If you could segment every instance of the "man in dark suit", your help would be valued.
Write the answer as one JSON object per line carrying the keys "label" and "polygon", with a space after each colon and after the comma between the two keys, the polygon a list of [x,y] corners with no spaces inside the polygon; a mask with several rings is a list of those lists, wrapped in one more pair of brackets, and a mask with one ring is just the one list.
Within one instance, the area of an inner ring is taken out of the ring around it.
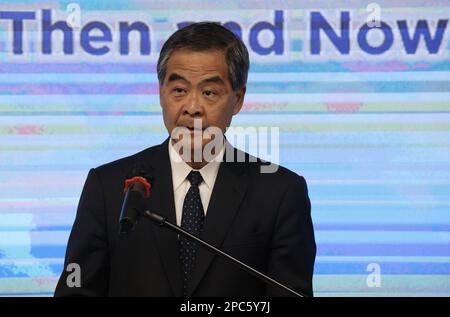
{"label": "man in dark suit", "polygon": [[[310,212],[311,208],[304,178],[278,165],[272,172],[262,172],[265,164],[234,148],[226,141],[211,152],[213,159],[206,159],[205,150],[213,141],[203,133],[211,127],[223,134],[243,105],[249,62],[247,50],[239,38],[225,28],[215,23],[197,23],[177,31],[164,44],[158,62],[158,77],[160,85],[160,100],[165,125],[170,135],[165,142],[136,154],[90,170],[80,200],[74,225],[69,239],[64,267],[55,292],[56,296],[289,296],[287,292],[279,288],[267,285],[236,266],[203,248],[144,218],[126,235],[119,235],[119,218],[124,195],[124,181],[130,169],[137,164],[144,164],[151,172],[151,193],[146,203],[149,210],[155,211],[247,264],[307,295],[313,295],[312,279],[316,248]],[[79,285],[67,284],[71,271],[66,269],[72,262],[80,266],[81,280]],[[182,128],[185,134],[175,132]],[[195,123],[200,121],[201,128]]]}

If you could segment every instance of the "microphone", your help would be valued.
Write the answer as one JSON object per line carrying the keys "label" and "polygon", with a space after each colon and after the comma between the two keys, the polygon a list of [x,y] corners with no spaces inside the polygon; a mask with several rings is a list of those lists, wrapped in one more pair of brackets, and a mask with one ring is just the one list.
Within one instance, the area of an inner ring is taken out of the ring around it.
{"label": "microphone", "polygon": [[139,219],[142,210],[145,210],[145,199],[149,197],[151,185],[151,176],[147,171],[149,170],[142,164],[135,164],[129,172],[126,177],[124,189],[125,197],[122,206],[119,221],[119,234],[125,234],[132,230]]}

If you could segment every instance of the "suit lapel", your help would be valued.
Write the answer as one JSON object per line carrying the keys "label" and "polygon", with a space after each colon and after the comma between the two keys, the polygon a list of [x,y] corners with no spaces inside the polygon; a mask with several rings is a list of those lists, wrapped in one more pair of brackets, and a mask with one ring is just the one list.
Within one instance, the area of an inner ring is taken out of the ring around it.
{"label": "suit lapel", "polygon": [[[220,166],[209,204],[201,238],[216,247],[220,247],[229,229],[238,210],[247,188],[248,177],[244,172],[244,164],[233,162],[223,162]],[[203,247],[198,247],[196,261],[187,296],[191,296],[204,276],[215,255],[211,252]],[[236,150],[226,143],[230,147],[226,149],[234,151],[236,159]]]}
{"label": "suit lapel", "polygon": [[[176,223],[176,219],[170,160],[168,152],[168,143],[168,139],[158,147],[158,152],[152,157],[147,158],[153,169],[153,178],[150,198],[147,201],[147,206],[149,210],[157,213],[164,217],[173,223]],[[180,270],[178,250],[178,242],[177,235],[169,229],[157,226],[148,220],[148,225],[155,234],[158,249],[166,274],[175,296],[182,296],[181,274]]]}

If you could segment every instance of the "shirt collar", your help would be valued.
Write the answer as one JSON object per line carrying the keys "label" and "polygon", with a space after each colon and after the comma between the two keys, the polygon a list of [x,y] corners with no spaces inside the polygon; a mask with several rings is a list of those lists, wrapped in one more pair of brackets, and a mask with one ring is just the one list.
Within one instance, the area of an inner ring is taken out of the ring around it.
{"label": "shirt collar", "polygon": [[[184,161],[174,148],[172,144],[171,140],[169,140],[169,154],[172,171],[172,178],[174,191],[176,191],[186,178],[193,169]],[[224,148],[223,146],[218,155],[211,161],[199,170],[203,180],[211,191],[213,187],[218,173],[218,170],[223,159],[224,152]]]}

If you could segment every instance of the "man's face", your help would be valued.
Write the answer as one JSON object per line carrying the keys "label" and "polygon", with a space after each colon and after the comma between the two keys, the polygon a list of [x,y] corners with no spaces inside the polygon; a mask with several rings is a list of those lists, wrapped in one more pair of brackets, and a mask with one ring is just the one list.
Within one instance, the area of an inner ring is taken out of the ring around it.
{"label": "man's face", "polygon": [[[233,92],[228,75],[228,68],[224,53],[219,51],[209,51],[197,52],[186,50],[179,50],[172,53],[167,63],[166,75],[160,89],[160,102],[163,112],[164,123],[170,135],[175,127],[185,127],[191,129],[191,138],[194,139],[194,119],[201,119],[203,130],[209,127],[216,127],[224,132],[231,122],[232,116],[240,111],[244,100],[245,88]],[[201,143],[203,148],[211,139],[203,138]]]}

